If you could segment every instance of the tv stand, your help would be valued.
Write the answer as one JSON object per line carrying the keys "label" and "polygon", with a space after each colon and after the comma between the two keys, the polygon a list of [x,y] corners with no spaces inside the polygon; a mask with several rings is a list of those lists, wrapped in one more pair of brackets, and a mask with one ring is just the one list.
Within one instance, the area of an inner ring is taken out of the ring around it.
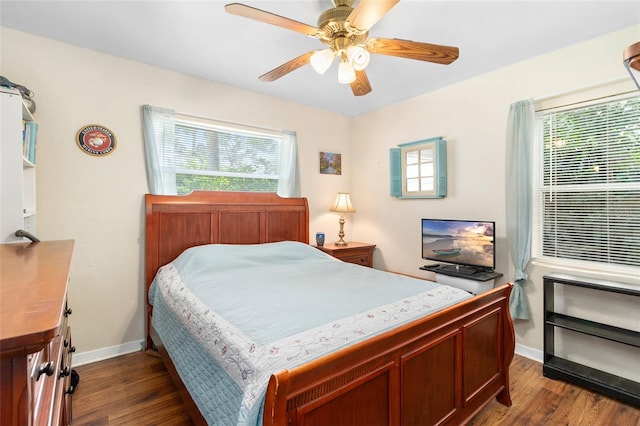
{"label": "tv stand", "polygon": [[462,289],[473,294],[479,294],[489,290],[493,287],[495,279],[504,275],[493,271],[484,271],[473,267],[458,265],[437,265],[425,265],[419,269],[434,272],[436,275],[436,281],[439,283]]}
{"label": "tv stand", "polygon": [[454,277],[458,277],[481,282],[492,280],[502,276],[503,274],[492,271],[481,270],[473,267],[458,265],[443,265],[438,264],[434,265],[423,265],[420,269]]}
{"label": "tv stand", "polygon": [[443,265],[439,272],[447,274],[454,276],[462,276],[467,277],[475,274],[480,271],[475,267],[460,265]]}

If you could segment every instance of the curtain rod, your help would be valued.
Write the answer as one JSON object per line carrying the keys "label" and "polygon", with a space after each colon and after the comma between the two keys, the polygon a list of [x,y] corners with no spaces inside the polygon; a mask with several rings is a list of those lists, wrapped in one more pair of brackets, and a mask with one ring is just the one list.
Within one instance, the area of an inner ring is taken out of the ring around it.
{"label": "curtain rod", "polygon": [[[625,82],[630,81],[628,77],[619,77],[598,83],[579,87],[562,92],[538,98],[534,98],[535,112],[541,112],[559,109],[566,109],[578,105],[592,104],[606,99],[619,98],[634,94],[638,90],[629,83],[629,88],[625,87]],[[606,92],[603,91],[607,86],[611,86],[610,91]],[[563,104],[559,104],[560,100]]]}
{"label": "curtain rod", "polygon": [[[562,105],[562,108],[570,107],[575,105],[584,104],[587,102],[594,102],[599,101],[604,99],[620,97],[634,92],[638,90],[630,90],[628,91],[620,92],[608,95],[592,98],[587,100],[583,100],[567,103]],[[558,106],[550,106],[552,107],[536,109],[535,112],[542,112],[546,111],[561,108]]]}
{"label": "curtain rod", "polygon": [[175,112],[177,118],[182,117],[186,119],[194,119],[201,120],[219,125],[222,127],[236,128],[241,127],[246,130],[256,133],[261,133],[263,134],[268,133],[276,135],[281,136],[284,130],[281,130],[266,128],[250,125],[215,119],[210,118],[191,114]]}
{"label": "curtain rod", "polygon": [[626,76],[621,76],[612,79],[606,80],[602,82],[581,86],[571,89],[540,97],[534,98],[534,102],[539,102],[546,101],[558,97],[565,96],[583,91],[589,90],[608,85],[612,84],[619,83],[630,77]]}

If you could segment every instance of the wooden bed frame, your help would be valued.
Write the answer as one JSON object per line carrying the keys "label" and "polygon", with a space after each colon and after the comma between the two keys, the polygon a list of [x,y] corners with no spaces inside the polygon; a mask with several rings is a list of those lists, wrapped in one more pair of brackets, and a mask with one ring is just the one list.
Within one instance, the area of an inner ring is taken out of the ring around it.
{"label": "wooden bed frame", "polygon": [[[515,346],[514,331],[508,305],[512,284],[504,285],[433,314],[289,370],[274,372],[268,386],[264,412],[264,425],[406,425],[465,424],[493,397],[506,406],[511,406],[508,376]],[[197,191],[187,196],[168,196],[146,195],[146,293],[159,267],[171,261],[186,248],[202,244],[223,243],[245,244],[274,242],[286,240],[309,242],[308,205],[305,198],[281,198],[273,194],[257,193],[209,192]],[[147,303],[147,344],[158,349],[196,424],[206,424],[182,382],[150,321],[153,307]]]}

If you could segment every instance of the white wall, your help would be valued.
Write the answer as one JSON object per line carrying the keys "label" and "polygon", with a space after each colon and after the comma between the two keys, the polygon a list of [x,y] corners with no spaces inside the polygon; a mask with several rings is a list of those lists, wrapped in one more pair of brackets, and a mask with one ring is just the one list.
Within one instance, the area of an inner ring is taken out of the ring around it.
{"label": "white wall", "polygon": [[[374,257],[376,267],[425,277],[429,274],[421,271],[419,219],[423,217],[496,221],[497,270],[504,273],[502,281],[512,280],[512,271],[506,241],[505,216],[505,146],[507,118],[510,104],[523,99],[540,98],[621,77],[628,79],[628,88],[634,87],[622,64],[622,50],[640,39],[640,27],[636,26],[627,29],[498,70],[386,108],[357,117],[352,124],[352,151],[358,154],[353,160],[352,190],[356,206],[354,239],[378,243],[378,249]],[[401,200],[389,197],[389,167],[388,150],[399,144],[442,135],[447,141],[448,165],[448,195],[445,199]],[[527,269],[530,278],[525,288],[532,315],[531,321],[516,320],[517,343],[542,351],[543,314],[542,297],[542,276],[557,269],[531,265]],[[572,299],[572,305],[584,304],[589,318],[589,310],[599,310],[622,317],[615,320],[630,328],[640,329],[640,301],[636,299],[600,298],[592,294],[584,296],[583,303]],[[637,350],[628,347],[614,348],[605,344],[604,354],[594,355],[605,368],[613,368],[615,373],[640,380],[640,373],[637,369]],[[569,269],[562,272],[640,285],[640,270],[630,270],[625,274],[610,274],[600,271]]]}
{"label": "white wall", "polygon": [[[144,229],[143,196],[148,191],[141,134],[140,106],[144,104],[173,108],[178,112],[265,128],[296,130],[298,138],[303,196],[308,196],[311,216],[310,233],[313,239],[316,231],[337,232],[338,217],[328,211],[338,191],[349,191],[352,174],[349,135],[350,120],[346,117],[138,63],[9,29],[1,28],[1,74],[11,80],[25,85],[34,91],[37,107],[35,115],[39,125],[37,161],[37,193],[38,235],[42,240],[75,239],[75,248],[69,293],[73,314],[71,318],[74,342],[79,354],[143,340],[144,335],[143,260]],[[75,135],[82,126],[93,123],[104,125],[116,134],[118,145],[114,153],[104,158],[89,157],[76,146]],[[343,153],[342,176],[319,175],[319,153],[321,149]]]}
{"label": "white wall", "polygon": [[[432,217],[492,220],[497,221],[497,269],[505,274],[503,281],[511,277],[505,238],[504,166],[506,121],[510,103],[527,98],[536,98],[624,76],[621,60],[622,49],[640,38],[640,27],[635,27],[548,54],[352,119],[276,99],[57,42],[4,28],[0,29],[1,74],[34,90],[38,107],[36,115],[41,127],[38,145],[38,230],[42,240],[75,238],[76,248],[69,294],[74,311],[71,320],[78,352],[100,351],[143,339],[143,195],[147,190],[140,122],[140,105],[147,104],[172,108],[179,112],[274,129],[297,130],[304,196],[309,198],[311,218],[310,235],[323,230],[329,239],[337,232],[337,216],[327,211],[338,191],[350,191],[357,212],[346,219],[346,239],[377,243],[373,266],[420,276],[419,218]],[[448,197],[438,200],[399,200],[389,197],[388,149],[398,144],[435,136],[444,136],[448,144]],[[542,303],[541,276],[551,271],[546,267],[529,267],[530,280],[525,288],[533,316],[532,321],[516,321],[517,343],[542,350]],[[104,158],[89,157],[77,148],[74,139],[78,128],[91,123],[103,124],[115,132],[119,144],[114,154]],[[318,174],[318,151],[328,149],[343,153],[343,176],[331,176]],[[637,276],[599,276],[640,285]],[[630,356],[622,353],[622,365],[629,365]],[[630,322],[640,323],[629,311]],[[587,296],[587,303],[599,302]]]}

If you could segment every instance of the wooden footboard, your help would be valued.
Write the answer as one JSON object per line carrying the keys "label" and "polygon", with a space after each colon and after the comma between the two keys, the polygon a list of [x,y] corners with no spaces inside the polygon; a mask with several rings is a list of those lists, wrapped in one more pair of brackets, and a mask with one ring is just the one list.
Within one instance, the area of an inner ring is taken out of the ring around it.
{"label": "wooden footboard", "polygon": [[408,425],[463,424],[472,418],[488,401],[497,396],[499,403],[511,406],[508,380],[509,366],[513,358],[515,341],[513,325],[509,314],[508,303],[512,285],[506,284],[489,292],[430,316],[296,368],[279,372],[271,377],[264,411],[265,425]]}

